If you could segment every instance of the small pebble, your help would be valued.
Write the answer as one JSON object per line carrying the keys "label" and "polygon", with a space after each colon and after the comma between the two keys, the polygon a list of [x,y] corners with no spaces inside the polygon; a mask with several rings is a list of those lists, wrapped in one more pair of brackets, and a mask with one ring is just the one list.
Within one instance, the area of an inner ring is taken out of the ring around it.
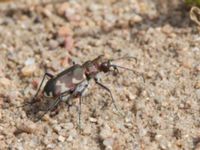
{"label": "small pebble", "polygon": [[57,146],[54,144],[48,144],[47,147],[49,149],[53,149]]}
{"label": "small pebble", "polygon": [[97,122],[97,119],[92,117],[89,118],[90,122],[95,123]]}
{"label": "small pebble", "polygon": [[200,89],[197,89],[196,92],[198,100],[199,98],[200,100]]}
{"label": "small pebble", "polygon": [[67,56],[61,60],[60,63],[63,68],[65,68],[69,67],[70,58]]}
{"label": "small pebble", "polygon": [[2,77],[1,79],[0,77],[0,86],[6,88],[10,87],[12,84],[11,80],[10,80],[6,78]]}
{"label": "small pebble", "polygon": [[28,58],[25,62],[25,64],[26,66],[35,64],[35,59],[33,58]]}
{"label": "small pebble", "polygon": [[2,65],[0,68],[0,77],[3,77],[4,75]]}
{"label": "small pebble", "polygon": [[75,18],[76,14],[76,10],[73,8],[69,8],[65,10],[65,15],[63,16],[65,16],[67,20],[72,21],[73,21],[77,18]]}
{"label": "small pebble", "polygon": [[77,130],[75,129],[71,129],[69,132],[69,136],[72,136],[72,138],[76,138],[77,134]]}
{"label": "small pebble", "polygon": [[46,8],[44,8],[43,11],[43,13],[45,16],[50,18],[52,15],[52,13],[50,9]]}
{"label": "small pebble", "polygon": [[85,132],[83,133],[88,135],[91,134],[92,129],[90,125],[86,125],[84,128],[83,132]]}
{"label": "small pebble", "polygon": [[38,80],[32,80],[32,85],[34,89],[37,89],[38,85],[40,81]]}
{"label": "small pebble", "polygon": [[71,51],[73,49],[74,45],[74,38],[73,40],[72,36],[67,36],[65,39],[65,48],[69,51]]}
{"label": "small pebble", "polygon": [[54,49],[58,48],[59,43],[57,42],[59,41],[54,40],[50,40],[49,42],[49,46],[51,50],[56,50]]}
{"label": "small pebble", "polygon": [[113,138],[107,138],[103,141],[103,145],[108,149],[112,149],[112,147],[114,140]]}
{"label": "small pebble", "polygon": [[138,23],[142,21],[144,19],[142,17],[138,15],[134,15],[133,20],[135,23]]}
{"label": "small pebble", "polygon": [[91,3],[93,4],[89,5],[88,10],[94,12],[99,11],[101,5],[95,4],[97,3]]}
{"label": "small pebble", "polygon": [[16,135],[20,134],[25,132],[25,133],[29,134],[37,132],[35,131],[39,129],[38,128],[35,123],[31,122],[32,121],[27,121],[27,122],[17,125],[16,129],[14,133]]}
{"label": "small pebble", "polygon": [[36,65],[26,65],[28,66],[23,67],[21,71],[22,75],[26,77],[30,77],[32,74],[33,76],[33,74],[36,70],[36,68],[37,70]]}
{"label": "small pebble", "polygon": [[58,31],[58,35],[62,37],[72,36],[73,34],[72,30],[67,26],[63,26],[59,28]]}
{"label": "small pebble", "polygon": [[169,34],[173,32],[173,28],[169,25],[167,25],[169,24],[165,25],[162,29],[163,32],[167,34]]}
{"label": "small pebble", "polygon": [[73,123],[69,122],[70,123],[65,123],[67,124],[63,127],[67,130],[70,130],[74,128],[74,127]]}
{"label": "small pebble", "polygon": [[134,100],[137,96],[131,92],[129,91],[127,91],[128,98],[131,100]]}
{"label": "small pebble", "polygon": [[9,94],[9,98],[11,103],[15,105],[16,104],[20,104],[18,102],[20,101],[16,101],[16,97],[17,98],[21,95],[19,91],[15,90],[12,91],[10,91]]}
{"label": "small pebble", "polygon": [[2,135],[0,135],[0,141],[4,139],[5,137]]}
{"label": "small pebble", "polygon": [[70,135],[67,139],[68,142],[72,142],[73,141],[73,137]]}
{"label": "small pebble", "polygon": [[66,3],[62,3],[58,8],[57,11],[59,15],[64,16],[65,12],[69,7],[69,6],[68,2],[64,2]]}
{"label": "small pebble", "polygon": [[61,130],[61,126],[57,125],[55,125],[54,124],[53,129],[56,133],[59,133]]}
{"label": "small pebble", "polygon": [[60,135],[58,138],[58,141],[63,142],[65,141],[65,137],[64,137]]}
{"label": "small pebble", "polygon": [[200,64],[196,66],[195,69],[199,72],[200,72]]}
{"label": "small pebble", "polygon": [[195,89],[200,89],[200,81],[197,81],[195,85]]}
{"label": "small pebble", "polygon": [[162,137],[162,135],[158,134],[155,136],[155,138],[158,142]]}
{"label": "small pebble", "polygon": [[102,129],[101,127],[100,136],[103,140],[104,139],[112,136],[112,133],[111,128],[107,125],[105,125]]}
{"label": "small pebble", "polygon": [[57,43],[58,41],[59,46],[62,46],[63,47],[65,41],[65,37],[61,36],[58,36],[56,39]]}

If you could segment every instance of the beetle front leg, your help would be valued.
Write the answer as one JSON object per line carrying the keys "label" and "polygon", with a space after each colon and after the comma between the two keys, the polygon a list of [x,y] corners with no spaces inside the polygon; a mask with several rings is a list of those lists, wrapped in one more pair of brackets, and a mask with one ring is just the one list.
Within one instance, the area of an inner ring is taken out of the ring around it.
{"label": "beetle front leg", "polygon": [[113,104],[115,108],[120,115],[124,116],[124,115],[118,108],[115,102],[114,98],[110,89],[98,81],[98,78],[93,79],[95,80],[95,83],[105,90],[110,94]]}
{"label": "beetle front leg", "polygon": [[79,121],[79,128],[81,128],[81,112],[82,98],[84,93],[87,88],[89,83],[88,82],[86,79],[85,81],[84,81],[78,85],[74,92],[71,94],[75,96],[75,97],[79,97],[79,105],[78,109]]}

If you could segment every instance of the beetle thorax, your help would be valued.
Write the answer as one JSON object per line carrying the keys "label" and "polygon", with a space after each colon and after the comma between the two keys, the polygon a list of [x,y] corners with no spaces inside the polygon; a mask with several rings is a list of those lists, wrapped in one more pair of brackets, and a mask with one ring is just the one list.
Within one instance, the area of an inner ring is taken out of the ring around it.
{"label": "beetle thorax", "polygon": [[94,63],[93,63],[90,61],[86,62],[83,66],[85,69],[85,75],[89,78],[93,78],[99,71],[98,65]]}

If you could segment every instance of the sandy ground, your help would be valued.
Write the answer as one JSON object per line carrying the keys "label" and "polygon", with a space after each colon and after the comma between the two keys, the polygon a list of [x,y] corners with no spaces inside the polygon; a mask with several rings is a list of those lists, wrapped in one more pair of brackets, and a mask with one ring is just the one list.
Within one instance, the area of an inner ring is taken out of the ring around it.
{"label": "sandy ground", "polygon": [[[200,46],[199,28],[189,19],[188,10],[181,1],[169,0],[165,2],[158,0],[94,0],[86,0],[68,1],[64,3],[44,4],[38,4],[39,1],[30,0],[5,3],[0,3],[0,149],[23,150],[39,149],[74,150],[80,149],[85,150],[127,150],[186,149],[200,149]],[[49,113],[40,121],[34,123],[34,118],[41,113],[40,107],[47,108],[46,99],[31,106],[16,108],[29,100],[34,96],[45,70],[55,75],[61,71],[71,66],[73,62],[80,64],[101,54],[108,58],[118,58],[126,55],[137,57],[138,62],[127,60],[119,61],[115,63],[144,73],[145,83],[142,76],[120,69],[120,74],[114,76],[110,74],[101,74],[101,82],[108,86],[112,92],[118,107],[126,116],[120,116],[115,109],[110,96],[92,81],[83,100],[81,120],[82,129],[78,129],[78,99],[74,99],[70,109],[64,102],[55,110]]]}

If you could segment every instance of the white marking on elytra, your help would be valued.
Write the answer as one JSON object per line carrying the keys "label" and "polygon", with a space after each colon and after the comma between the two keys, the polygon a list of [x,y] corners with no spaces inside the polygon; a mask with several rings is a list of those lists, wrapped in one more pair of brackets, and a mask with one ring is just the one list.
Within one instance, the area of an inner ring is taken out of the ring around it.
{"label": "white marking on elytra", "polygon": [[60,90],[61,93],[67,91],[71,90],[69,89],[71,88],[66,87],[66,84],[61,82],[59,79],[56,84],[56,86],[60,86],[61,88],[61,92]]}
{"label": "white marking on elytra", "polygon": [[77,78],[73,78],[72,81],[73,84],[77,84],[81,82],[82,80],[83,79],[79,80],[75,79]]}
{"label": "white marking on elytra", "polygon": [[86,79],[86,75],[84,73],[83,75],[83,79]]}
{"label": "white marking on elytra", "polygon": [[51,92],[50,91],[49,95],[45,92],[44,91],[44,96],[47,97],[53,97],[53,93]]}

